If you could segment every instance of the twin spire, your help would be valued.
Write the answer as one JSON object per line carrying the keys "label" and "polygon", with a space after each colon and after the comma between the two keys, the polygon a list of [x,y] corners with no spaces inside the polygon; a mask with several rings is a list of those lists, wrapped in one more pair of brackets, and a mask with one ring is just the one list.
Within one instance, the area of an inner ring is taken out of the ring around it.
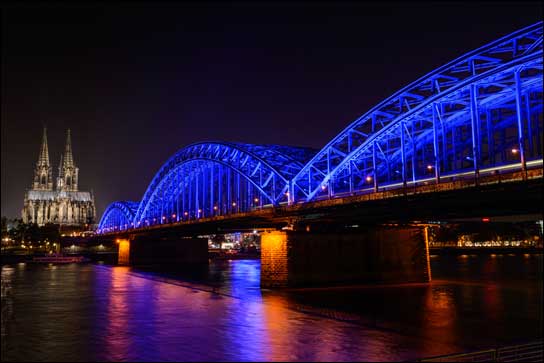
{"label": "twin spire", "polygon": [[[64,155],[61,153],[59,168],[67,168],[69,167],[73,168],[74,166],[71,143],[71,132],[68,128]],[[48,148],[47,135],[46,127],[44,127],[41,147],[38,161],[37,166],[40,167],[46,166],[47,167],[50,165]]]}
{"label": "twin spire", "polygon": [[[70,129],[68,129],[64,153],[60,155],[59,174],[56,185],[57,190],[66,191],[78,191],[78,168],[75,166],[72,153],[71,138],[71,134]],[[52,169],[50,165],[46,128],[44,126],[41,148],[35,172],[33,186],[33,190],[53,190],[53,182]]]}

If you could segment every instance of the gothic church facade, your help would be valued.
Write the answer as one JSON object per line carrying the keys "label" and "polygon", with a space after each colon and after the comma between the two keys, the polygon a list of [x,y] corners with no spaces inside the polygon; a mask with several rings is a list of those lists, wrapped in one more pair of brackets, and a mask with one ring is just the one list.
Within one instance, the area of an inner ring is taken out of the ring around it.
{"label": "gothic church facade", "polygon": [[22,212],[23,223],[36,223],[41,226],[47,223],[52,223],[64,226],[79,227],[83,229],[90,228],[95,220],[96,214],[93,195],[89,192],[78,190],[78,174],[79,170],[74,163],[72,152],[70,130],[68,130],[64,154],[61,154],[58,176],[55,184],[53,178],[52,167],[49,161],[49,156],[46,129],[44,128],[42,143],[38,160],[34,172],[34,178],[31,187],[25,194],[24,205]]}

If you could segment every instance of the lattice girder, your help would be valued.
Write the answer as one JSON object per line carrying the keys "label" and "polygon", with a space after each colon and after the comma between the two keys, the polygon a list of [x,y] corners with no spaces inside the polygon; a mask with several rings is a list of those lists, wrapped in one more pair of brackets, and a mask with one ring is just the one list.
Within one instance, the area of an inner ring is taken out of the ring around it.
{"label": "lattice girder", "polygon": [[134,217],[139,204],[138,202],[126,201],[117,201],[110,204],[106,209],[102,216],[97,229],[99,233],[111,232],[129,229],[133,227]]}
{"label": "lattice girder", "polygon": [[[432,123],[432,118],[424,116],[420,111],[434,103],[440,103],[443,98],[472,84],[476,84],[484,78],[489,79],[517,66],[524,67],[542,56],[542,23],[538,23],[500,39],[465,55],[430,73],[404,88],[375,107],[351,124],[328,144],[293,178],[292,201],[307,201],[317,198],[334,196],[334,179],[347,168],[352,168],[353,161],[358,158],[377,135],[393,125],[408,121],[413,117],[419,116]],[[472,101],[464,99],[451,99],[450,111],[454,113],[456,108],[464,109]],[[500,81],[493,85],[502,88]],[[541,66],[541,61],[536,69]]]}
{"label": "lattice girder", "polygon": [[[199,192],[198,177],[202,174],[200,182],[215,186],[215,190],[200,190],[200,196],[187,196],[188,202],[192,203],[205,195],[210,196],[208,208],[217,207],[217,213],[231,213],[240,211],[240,205],[250,208],[249,204],[238,202],[230,198],[245,198],[252,194],[251,198],[261,207],[268,205],[272,206],[287,202],[287,195],[290,179],[303,167],[303,162],[309,159],[313,153],[311,149],[216,142],[191,144],[180,150],[163,165],[150,184],[143,198],[135,218],[135,225],[150,224],[154,222],[171,219],[176,214],[175,220],[193,215],[200,218],[206,211],[198,206],[206,204],[199,200],[199,204],[191,204],[191,208],[168,207],[178,195],[184,196],[188,187],[194,186],[195,191]],[[236,186],[236,197],[227,195],[225,202],[218,194],[219,190],[232,194],[233,182]],[[234,211],[223,206],[223,202],[236,203]],[[246,191],[240,195],[240,182]],[[215,213],[207,211],[208,215]]]}

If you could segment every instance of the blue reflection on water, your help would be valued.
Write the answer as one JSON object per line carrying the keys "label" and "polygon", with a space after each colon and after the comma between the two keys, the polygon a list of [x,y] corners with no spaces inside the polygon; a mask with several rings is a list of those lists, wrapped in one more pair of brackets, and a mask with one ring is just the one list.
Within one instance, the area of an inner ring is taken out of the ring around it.
{"label": "blue reflection on water", "polygon": [[[490,262],[490,257],[478,257],[474,259],[433,259],[435,281],[431,284],[401,286],[295,290],[289,291],[260,291],[259,286],[259,260],[224,261],[210,264],[209,269],[182,278],[185,273],[153,271],[97,265],[79,265],[53,266],[31,265],[2,266],[2,361],[22,360],[79,361],[85,360],[134,361],[291,360],[300,361],[315,360],[362,361],[405,360],[542,338],[542,268],[542,255],[532,258],[506,256]],[[452,280],[457,273],[461,280]]]}

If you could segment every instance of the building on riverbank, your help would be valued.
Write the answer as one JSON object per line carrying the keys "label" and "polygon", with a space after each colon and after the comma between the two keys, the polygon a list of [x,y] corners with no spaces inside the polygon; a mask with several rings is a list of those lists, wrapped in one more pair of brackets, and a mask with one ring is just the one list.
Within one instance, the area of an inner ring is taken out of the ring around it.
{"label": "building on riverbank", "polygon": [[39,157],[34,172],[34,178],[31,187],[25,194],[22,218],[24,223],[35,223],[42,226],[48,223],[52,223],[71,228],[86,229],[93,224],[96,216],[93,192],[78,191],[78,177],[79,171],[74,162],[72,152],[70,129],[68,129],[64,155],[61,154],[55,188],[54,185],[52,167],[49,161],[49,156],[46,129],[44,127],[42,142]]}

